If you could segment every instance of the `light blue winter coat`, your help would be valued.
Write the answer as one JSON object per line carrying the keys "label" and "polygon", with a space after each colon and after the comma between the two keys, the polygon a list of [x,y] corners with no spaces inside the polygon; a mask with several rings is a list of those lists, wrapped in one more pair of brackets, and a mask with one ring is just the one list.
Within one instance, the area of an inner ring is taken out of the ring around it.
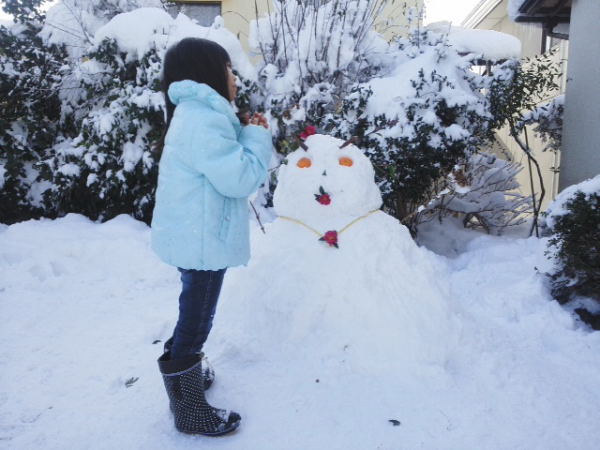
{"label": "light blue winter coat", "polygon": [[272,150],[271,133],[262,126],[250,125],[242,127],[229,102],[207,85],[188,80],[171,83],[168,92],[169,97],[176,106],[165,140],[165,145],[160,162],[156,202],[153,214],[151,237],[152,248],[164,262],[184,269],[213,270],[245,264],[250,259],[248,197],[265,181]]}

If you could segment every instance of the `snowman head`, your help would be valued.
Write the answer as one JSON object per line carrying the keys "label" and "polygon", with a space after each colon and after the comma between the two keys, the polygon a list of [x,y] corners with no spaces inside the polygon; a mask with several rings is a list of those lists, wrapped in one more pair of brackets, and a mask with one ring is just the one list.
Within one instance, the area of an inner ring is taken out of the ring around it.
{"label": "snowman head", "polygon": [[344,141],[330,136],[315,134],[305,140],[306,150],[300,149],[289,154],[279,171],[278,184],[274,194],[274,206],[278,216],[286,216],[316,224],[326,222],[328,218],[345,217],[358,217],[381,207],[382,201],[380,191],[374,180],[374,171],[370,160],[355,146],[351,144],[343,147]]}

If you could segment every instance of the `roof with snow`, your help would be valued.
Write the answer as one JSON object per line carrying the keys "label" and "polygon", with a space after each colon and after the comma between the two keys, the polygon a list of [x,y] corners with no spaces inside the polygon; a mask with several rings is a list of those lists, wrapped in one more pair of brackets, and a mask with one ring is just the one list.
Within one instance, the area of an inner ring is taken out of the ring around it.
{"label": "roof with snow", "polygon": [[457,50],[460,54],[467,54],[478,55],[480,59],[491,61],[497,61],[512,58],[519,58],[521,55],[521,42],[517,37],[504,33],[492,30],[473,29],[451,26],[449,22],[442,21],[433,23],[427,26],[428,29],[447,35],[448,43]]}

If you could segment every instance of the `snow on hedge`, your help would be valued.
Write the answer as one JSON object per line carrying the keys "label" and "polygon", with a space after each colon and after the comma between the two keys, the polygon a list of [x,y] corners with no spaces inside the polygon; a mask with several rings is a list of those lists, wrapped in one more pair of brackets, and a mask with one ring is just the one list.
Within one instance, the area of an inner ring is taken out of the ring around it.
{"label": "snow on hedge", "polygon": [[223,46],[229,53],[234,67],[244,76],[251,79],[255,78],[254,69],[244,52],[236,35],[224,28],[222,17],[217,17],[211,27],[201,26],[187,16],[180,14],[174,19],[163,7],[160,0],[108,0],[123,12],[109,19],[103,13],[102,7],[95,2],[80,0],[62,0],[48,10],[45,24],[40,35],[48,44],[67,44],[71,56],[76,58],[82,55],[86,47],[99,44],[103,39],[114,38],[117,42],[120,50],[126,53],[130,59],[140,60],[152,47],[162,52],[170,45],[186,37],[198,37],[212,40]]}
{"label": "snow on hedge", "polygon": [[139,8],[134,11],[118,14],[96,32],[94,38],[96,44],[107,38],[111,38],[116,40],[120,49],[126,52],[132,58],[139,59],[151,49],[153,45],[163,45],[167,44],[169,31],[173,21],[172,17],[164,10],[157,8]]}
{"label": "snow on hedge", "polygon": [[447,35],[448,42],[458,53],[465,54],[480,55],[482,59],[495,61],[512,58],[519,58],[521,55],[521,42],[517,37],[504,33],[493,30],[471,29],[455,26],[453,26],[448,22],[443,21],[430,24],[425,28]]}
{"label": "snow on hedge", "polygon": [[[422,122],[432,126],[437,134],[432,133],[429,143],[435,147],[441,147],[441,142],[438,136],[454,141],[467,140],[471,135],[473,130],[467,130],[473,123],[462,122],[445,125],[434,105],[442,101],[448,108],[460,107],[481,118],[486,117],[487,113],[485,102],[476,87],[476,81],[471,71],[471,60],[467,57],[459,55],[454,49],[448,47],[443,36],[435,32],[428,31],[421,34],[419,44],[415,45],[414,41],[399,39],[400,53],[396,55],[395,66],[388,76],[377,77],[364,84],[373,92],[368,101],[367,113],[374,117],[383,114],[389,117],[398,119],[398,126],[395,131],[383,130],[384,134],[398,133],[402,135],[411,136],[417,133],[415,126]],[[418,120],[409,117],[410,107],[419,104]],[[424,88],[427,84],[431,88]]]}
{"label": "snow on hedge", "polygon": [[116,11],[129,11],[142,7],[162,7],[162,0],[104,0],[100,1],[82,0],[59,0],[46,13],[46,19],[40,35],[47,44],[66,44],[71,56],[78,57],[82,55],[86,47],[92,43],[95,32],[110,20]]}
{"label": "snow on hedge", "polygon": [[[334,98],[342,97],[349,90],[348,86],[367,77],[369,71],[376,72],[393,64],[394,57],[390,52],[390,46],[380,34],[370,29],[368,21],[372,19],[370,10],[373,6],[366,0],[343,0],[319,3],[276,2],[270,15],[253,20],[250,24],[249,46],[253,51],[262,55],[264,60],[259,67],[261,86],[266,93],[264,104],[272,110],[279,103],[283,109],[289,109],[292,121],[308,120],[307,113],[314,105],[331,103]],[[282,131],[284,135],[290,130],[273,127],[275,133]]]}
{"label": "snow on hedge", "polygon": [[[429,75],[433,72],[447,79],[448,83],[439,93],[434,93],[444,99],[449,106],[465,105],[469,104],[477,107],[481,102],[481,97],[475,94],[464,77],[464,72],[459,68],[467,64],[466,60],[451,52],[445,54],[440,59],[439,47],[422,45],[420,53],[412,57],[408,57],[399,63],[389,76],[375,78],[366,84],[373,92],[369,102],[368,112],[373,115],[385,114],[391,117],[403,116],[404,109],[400,105],[406,101],[410,101],[418,96],[415,82],[418,78],[419,72]],[[423,120],[433,119],[435,115],[432,110],[428,111],[432,114],[423,116]],[[452,133],[459,132],[455,128]]]}
{"label": "snow on hedge", "polygon": [[128,58],[139,60],[149,51],[153,48],[164,50],[184,38],[189,37],[196,37],[208,39],[216,42],[225,48],[231,57],[233,67],[246,78],[255,79],[255,70],[245,53],[237,37],[223,26],[222,18],[218,17],[210,28],[202,26],[183,14],[179,14],[174,20],[165,10],[157,8],[140,8],[129,12],[118,14],[96,32],[94,42],[98,44],[107,38],[116,40],[121,50],[127,53]]}
{"label": "snow on hedge", "polygon": [[559,194],[549,206],[546,211],[546,217],[545,221],[547,226],[551,228],[554,226],[555,218],[563,215],[569,212],[565,208],[567,202],[574,197],[577,192],[582,192],[587,195],[595,193],[600,194],[600,173],[599,175],[568,187],[563,190]]}
{"label": "snow on hedge", "polygon": [[4,186],[5,180],[6,169],[4,164],[0,163],[0,190]]}

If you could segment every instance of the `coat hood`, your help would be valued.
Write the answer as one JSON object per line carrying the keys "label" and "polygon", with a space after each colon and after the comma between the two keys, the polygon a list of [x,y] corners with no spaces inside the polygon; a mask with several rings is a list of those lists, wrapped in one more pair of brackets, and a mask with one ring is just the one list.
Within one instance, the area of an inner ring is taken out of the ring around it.
{"label": "coat hood", "polygon": [[238,131],[241,126],[240,122],[234,111],[232,105],[225,98],[212,88],[206,84],[197,82],[192,80],[173,81],[169,86],[168,91],[169,98],[174,105],[178,105],[182,102],[192,100],[198,101],[210,107],[210,108],[227,116]]}

